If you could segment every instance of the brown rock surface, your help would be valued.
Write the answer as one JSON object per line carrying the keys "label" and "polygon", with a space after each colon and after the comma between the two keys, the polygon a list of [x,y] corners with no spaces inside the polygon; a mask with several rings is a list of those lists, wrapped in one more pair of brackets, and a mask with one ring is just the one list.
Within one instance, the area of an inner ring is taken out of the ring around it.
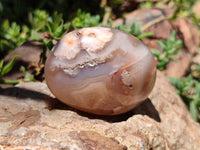
{"label": "brown rock surface", "polygon": [[0,149],[66,149],[87,150],[100,149],[104,150],[109,149],[117,149],[122,150],[126,149],[131,150],[150,150],[170,149],[183,150],[198,150],[200,146],[200,126],[193,121],[187,109],[166,78],[162,73],[158,72],[158,75],[155,87],[148,100],[135,109],[125,114],[114,116],[98,116],[78,111],[63,104],[53,98],[45,83],[23,83],[11,88],[1,89],[0,92]]}
{"label": "brown rock surface", "polygon": [[188,68],[193,55],[197,49],[200,40],[199,39],[199,35],[197,29],[194,27],[189,19],[179,18],[174,22],[170,22],[169,20],[165,19],[165,17],[169,17],[173,12],[169,7],[165,6],[166,7],[145,8],[136,10],[126,15],[123,21],[122,22],[119,18],[115,23],[114,21],[114,25],[119,24],[124,22],[126,26],[131,26],[132,22],[140,22],[143,28],[145,25],[150,24],[153,26],[149,26],[144,32],[151,32],[154,34],[153,37],[143,39],[143,42],[151,49],[156,49],[161,50],[159,46],[157,45],[156,41],[160,40],[161,39],[168,39],[173,29],[177,31],[177,37],[183,41],[183,47],[181,50],[182,55],[179,55],[175,57],[178,59],[177,63],[171,61],[167,68],[164,72],[166,76],[179,77],[179,78],[184,76]]}
{"label": "brown rock surface", "polygon": [[22,65],[26,67],[32,63],[38,64],[40,59],[40,56],[42,52],[43,45],[37,42],[32,42],[28,41],[26,42],[7,55],[4,59],[5,62],[7,62],[11,60],[13,56],[18,55],[20,56],[15,62],[14,66],[12,70],[9,75],[9,79],[15,79],[21,75],[22,73],[19,72],[19,69]]}
{"label": "brown rock surface", "polygon": [[[11,60],[13,56],[17,55],[21,56],[20,57],[16,59],[15,63],[12,70],[7,74],[4,77],[4,79],[17,79],[22,77],[23,75],[22,71],[20,71],[20,67],[23,66],[30,72],[34,72],[36,69],[36,68],[40,61],[40,56],[43,50],[43,46],[42,44],[38,42],[27,41],[20,46],[15,49],[15,50],[10,53],[4,58],[5,64]],[[13,85],[0,85],[4,87],[9,87]]]}
{"label": "brown rock surface", "polygon": [[[4,79],[13,80],[22,78],[24,75],[22,71],[20,71],[20,67],[23,66],[24,66],[29,73],[32,73],[36,75],[38,80],[44,79],[43,74],[44,73],[40,70],[43,66],[41,63],[40,56],[43,50],[43,46],[41,43],[37,42],[29,41],[27,41],[18,47],[4,58],[5,64],[9,62],[15,55],[19,55],[21,57],[18,57],[15,61],[14,65],[11,71],[2,78]],[[5,87],[10,87],[14,85],[4,84],[0,84],[0,86]]]}

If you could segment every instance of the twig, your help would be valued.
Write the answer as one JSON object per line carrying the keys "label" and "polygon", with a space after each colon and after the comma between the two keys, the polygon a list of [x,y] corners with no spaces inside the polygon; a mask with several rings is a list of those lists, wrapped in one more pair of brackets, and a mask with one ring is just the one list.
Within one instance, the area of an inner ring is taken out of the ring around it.
{"label": "twig", "polygon": [[103,18],[103,23],[106,24],[108,23],[112,10],[110,7],[106,6],[105,9],[105,14]]}
{"label": "twig", "polygon": [[112,11],[112,8],[107,5],[107,0],[101,0],[101,6],[104,10],[105,13],[103,19],[103,24],[107,24],[111,15]]}
{"label": "twig", "polygon": [[143,31],[156,24],[165,20],[167,20],[172,17],[168,17],[164,16],[162,17],[160,17],[156,19],[149,22],[143,26],[142,25],[141,31]]}

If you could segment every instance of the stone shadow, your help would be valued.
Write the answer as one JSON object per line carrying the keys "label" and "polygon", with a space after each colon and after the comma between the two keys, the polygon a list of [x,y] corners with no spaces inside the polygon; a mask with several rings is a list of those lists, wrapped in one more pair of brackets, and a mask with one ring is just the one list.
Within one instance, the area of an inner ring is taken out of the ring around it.
{"label": "stone shadow", "polygon": [[154,106],[149,98],[145,100],[145,101],[135,108],[123,114],[111,116],[104,116],[91,114],[79,111],[77,112],[81,115],[89,118],[90,119],[99,119],[109,122],[113,123],[125,121],[129,119],[131,117],[135,115],[145,115],[153,119],[157,122],[161,122],[161,120],[158,112]]}
{"label": "stone shadow", "polygon": [[18,87],[9,87],[11,88],[1,89],[0,90],[0,95],[8,96],[11,97],[15,97],[19,99],[23,99],[30,98],[34,100],[41,101],[45,101],[47,104],[47,109],[51,110],[58,109],[64,110],[68,110],[76,112],[80,115],[84,117],[86,117],[90,119],[100,119],[109,122],[113,123],[118,122],[126,121],[127,120],[131,117],[138,114],[142,115],[146,115],[158,122],[161,122],[158,111],[156,109],[153,104],[152,104],[150,99],[146,99],[142,104],[126,113],[118,115],[110,116],[104,116],[92,114],[80,111],[62,103],[63,102],[58,101],[57,99],[43,93],[36,91]]}
{"label": "stone shadow", "polygon": [[69,110],[77,112],[80,116],[86,117],[90,119],[99,119],[112,123],[125,121],[129,119],[131,117],[135,115],[145,115],[153,119],[157,122],[161,122],[161,120],[158,112],[154,106],[149,98],[145,100],[145,101],[135,108],[123,114],[111,116],[96,115],[94,114],[88,113],[81,111],[78,110],[64,104],[56,99],[53,103],[50,103],[50,109],[56,109]]}
{"label": "stone shadow", "polygon": [[31,90],[25,88],[15,87],[9,87],[7,88],[0,88],[0,95],[8,96],[11,97],[15,97],[21,99],[32,98],[30,99],[39,100],[51,99],[53,98],[43,93],[37,91]]}

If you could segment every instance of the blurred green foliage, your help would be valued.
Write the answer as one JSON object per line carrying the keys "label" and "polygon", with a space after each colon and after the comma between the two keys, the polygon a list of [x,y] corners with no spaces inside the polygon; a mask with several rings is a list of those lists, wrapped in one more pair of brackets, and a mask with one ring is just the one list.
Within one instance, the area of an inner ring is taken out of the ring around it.
{"label": "blurred green foliage", "polygon": [[165,3],[173,8],[175,11],[173,15],[173,19],[176,19],[178,17],[190,17],[194,14],[193,11],[193,7],[197,1],[198,0],[167,0]]}
{"label": "blurred green foliage", "polygon": [[37,1],[17,0],[1,0],[0,3],[0,18],[2,19],[6,18],[11,22],[16,22],[16,23],[21,25],[26,24],[30,23],[29,22],[27,14],[29,15],[30,12],[32,12],[37,9],[44,10],[51,16],[52,16],[55,11],[56,11],[63,14],[63,19],[65,20],[69,20],[73,19],[76,15],[77,9],[80,9],[86,11],[84,12],[89,12],[92,14],[103,14],[100,4],[101,0],[89,0],[91,1],[85,0],[75,0],[77,1],[71,0],[50,0],[52,1],[46,0]]}
{"label": "blurred green foliage", "polygon": [[144,1],[140,3],[140,8],[150,8],[155,5],[154,4],[152,1],[151,1]]}
{"label": "blurred green foliage", "polygon": [[[0,84],[17,84],[21,81],[18,79],[13,80],[3,79],[3,77],[7,74],[13,69],[15,61],[18,57],[21,57],[17,55],[15,55],[8,63],[4,65],[4,60],[2,60],[4,59],[0,60]],[[21,66],[20,71],[22,71],[24,75],[23,81],[26,82],[28,82],[35,81],[34,76],[34,75],[26,71],[25,67],[23,66]]]}
{"label": "blurred green foliage", "polygon": [[20,56],[16,55],[11,59],[12,60],[5,65],[4,64],[4,60],[0,60],[0,84],[15,84],[19,83],[19,80],[7,80],[3,79],[3,75],[4,76],[9,73],[12,69],[14,65],[15,60]]}
{"label": "blurred green foliage", "polygon": [[182,79],[177,78],[169,77],[170,81],[174,84],[176,92],[180,95],[188,107],[189,110],[192,116],[195,121],[200,121],[200,85],[199,81],[193,78],[192,75],[187,75],[189,76],[185,77]]}
{"label": "blurred green foliage", "polygon": [[[32,19],[29,19],[32,26],[33,27],[31,31],[30,40],[33,41],[41,42],[43,45],[43,51],[41,61],[42,59],[42,63],[45,63],[46,58],[46,54],[47,50],[51,50],[54,45],[54,40],[56,41],[60,40],[60,39],[64,32],[65,32],[69,29],[70,25],[70,23],[64,23],[63,16],[61,13],[56,12],[51,16],[43,10],[36,10],[32,13],[31,18]],[[46,33],[46,37],[45,37],[40,34],[45,33]]]}
{"label": "blurred green foliage", "polygon": [[194,69],[194,71],[199,72],[200,74],[200,64],[197,64]]}
{"label": "blurred green foliage", "polygon": [[49,15],[45,10],[41,10],[37,9],[36,10],[30,13],[29,14],[28,18],[30,26],[30,28],[36,31],[45,31],[44,28],[47,22],[47,17],[48,19]]}
{"label": "blurred green foliage", "polygon": [[[62,29],[67,29],[69,25],[64,23],[67,22],[63,20],[69,20],[73,19],[76,15],[77,9],[79,8],[94,14],[95,13],[103,14],[102,10],[100,6],[100,0],[92,0],[89,2],[86,0],[75,0],[77,1],[69,0],[61,0],[57,1],[57,0],[48,1],[46,0],[38,1],[16,0],[18,1],[8,0],[1,0],[0,3],[0,59],[1,59],[12,50],[20,45],[29,38],[32,34],[33,30],[37,32],[49,32],[52,36],[56,36],[56,38],[60,37],[63,33]],[[44,43],[50,43],[49,41]],[[59,26],[58,30],[56,28]],[[54,13],[57,12],[57,14]],[[51,44],[46,44],[49,45]],[[62,21],[61,20],[62,17]]]}
{"label": "blurred green foliage", "polygon": [[31,82],[35,81],[34,75],[30,73],[27,71],[26,70],[24,66],[21,66],[20,69],[20,71],[22,71],[24,75],[24,79],[23,77],[24,82]]}
{"label": "blurred green foliage", "polygon": [[0,23],[0,55],[0,59],[2,59],[4,55],[8,53],[11,50],[22,44],[24,42],[25,42],[28,37],[29,32],[29,28],[26,26],[25,25],[21,27],[14,22],[10,23],[8,20],[4,20],[4,21]]}
{"label": "blurred green foliage", "polygon": [[[56,11],[51,15],[46,11],[37,9],[36,10],[29,12],[28,19],[28,25],[24,25],[22,26],[18,25],[14,22],[10,24],[8,20],[4,20],[1,24],[1,30],[4,32],[1,32],[1,40],[0,38],[1,48],[0,50],[2,59],[9,51],[14,49],[20,45],[28,39],[32,41],[36,41],[43,44],[43,52],[41,55],[41,59],[43,64],[45,63],[47,50],[51,50],[54,45],[55,41],[61,40],[60,39],[64,33],[64,32],[79,28],[95,26],[112,26],[112,21],[108,24],[102,23],[102,16],[98,15],[92,15],[83,11],[80,9],[78,9],[76,17],[70,22],[65,22],[63,18],[63,14]],[[152,36],[152,33],[142,34],[140,24],[134,22],[130,28],[129,28],[124,25],[117,25],[115,28],[122,30],[126,32],[134,35],[141,39],[145,37]],[[29,75],[23,66],[20,70],[24,73],[24,81],[34,81],[30,73]]]}
{"label": "blurred green foliage", "polygon": [[176,61],[174,62],[178,61],[173,56],[181,53],[179,51],[182,47],[182,41],[177,39],[176,38],[176,31],[172,31],[172,32],[168,40],[163,39],[159,41],[157,41],[157,44],[160,46],[161,50],[162,51],[156,50],[151,50],[152,52],[156,57],[158,62],[159,62],[157,66],[158,69],[161,70],[165,70],[170,61]]}
{"label": "blurred green foliage", "polygon": [[100,22],[101,20],[100,15],[96,15],[92,16],[91,15],[90,13],[86,13],[82,11],[79,9],[77,13],[77,15],[72,21],[72,27],[75,29],[86,27],[100,26],[104,25]]}
{"label": "blurred green foliage", "polygon": [[37,34],[35,34],[41,32],[45,32],[49,34],[49,36],[59,40],[63,33],[69,28],[70,24],[68,23],[64,23],[63,16],[61,13],[55,12],[54,12],[52,16],[49,16],[49,15],[46,11],[42,10],[35,10],[29,18],[32,29],[31,27],[32,32],[31,35],[31,40],[35,40],[39,41],[42,40],[43,37],[41,36],[36,37]]}
{"label": "blurred green foliage", "polygon": [[[72,23],[68,22],[64,23],[64,21],[62,16],[63,15],[56,12],[54,12],[53,16],[49,16],[49,14],[42,10],[36,10],[32,13],[30,21],[32,28],[30,38],[30,40],[35,41],[41,42],[44,45],[42,57],[43,63],[45,62],[46,58],[46,52],[47,50],[51,50],[54,45],[53,42],[54,40],[58,41],[62,37],[63,33],[67,31],[85,27],[100,26],[112,26],[112,21],[107,24],[102,23],[100,15],[92,15],[89,13],[83,12],[80,8],[77,12],[77,16],[70,22]],[[147,37],[149,37],[153,35],[152,33],[142,33],[140,24],[138,23],[132,23],[132,26],[129,28],[126,26],[122,24],[115,26],[116,29],[122,30],[130,34],[134,35],[140,39]],[[45,32],[48,35],[45,39],[42,35],[41,37],[41,32]]]}
{"label": "blurred green foliage", "polygon": [[120,24],[116,25],[115,28],[123,31],[133,35],[137,37],[138,39],[142,39],[148,37],[150,37],[154,34],[150,32],[146,33],[142,33],[141,26],[139,22],[133,22],[130,28],[129,29],[126,25]]}

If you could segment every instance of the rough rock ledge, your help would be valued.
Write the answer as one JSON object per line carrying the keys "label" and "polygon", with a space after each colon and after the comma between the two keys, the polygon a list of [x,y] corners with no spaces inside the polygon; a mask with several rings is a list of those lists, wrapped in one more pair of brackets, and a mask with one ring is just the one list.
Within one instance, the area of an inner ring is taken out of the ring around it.
{"label": "rough rock ledge", "polygon": [[48,89],[45,83],[23,83],[11,88],[0,89],[0,149],[4,150],[11,149],[44,149],[87,150],[142,150],[174,150],[198,150],[200,146],[200,126],[193,121],[187,109],[182,101],[176,93],[166,77],[162,73],[158,72],[156,84],[153,91],[148,99],[142,104],[128,113],[116,116],[98,116],[78,111],[63,104],[54,98]]}

